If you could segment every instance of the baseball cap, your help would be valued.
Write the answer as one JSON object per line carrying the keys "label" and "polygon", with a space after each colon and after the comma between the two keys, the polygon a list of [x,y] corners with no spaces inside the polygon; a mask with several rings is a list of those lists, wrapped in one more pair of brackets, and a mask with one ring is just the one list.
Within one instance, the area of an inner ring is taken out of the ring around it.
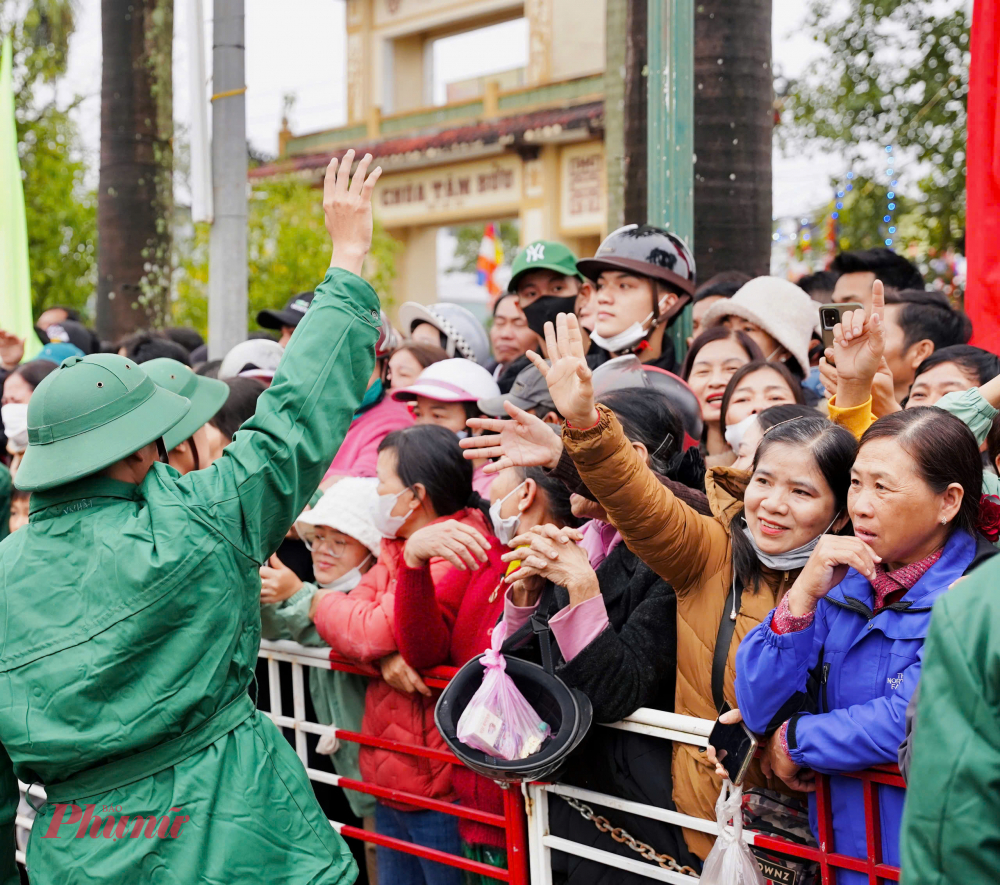
{"label": "baseball cap", "polygon": [[563,275],[577,277],[582,283],[585,277],[577,268],[577,259],[573,252],[563,244],[553,241],[537,240],[527,246],[516,255],[511,268],[511,278],[508,285],[508,292],[516,293],[518,280],[527,272],[535,270],[549,270]]}
{"label": "baseball cap", "polygon": [[255,378],[270,382],[276,371],[284,350],[278,342],[267,339],[250,339],[234,346],[225,356],[219,368],[218,379],[223,380],[238,376]]}
{"label": "baseball cap", "polygon": [[418,377],[413,385],[392,391],[392,398],[397,401],[415,400],[419,395],[440,402],[476,402],[480,400],[500,396],[500,390],[490,372],[470,360],[462,358],[453,358],[434,363],[424,369]]}
{"label": "baseball cap", "polygon": [[295,327],[305,314],[314,296],[314,291],[305,291],[291,297],[283,310],[261,309],[257,315],[257,323],[264,328],[279,330],[283,327]]}
{"label": "baseball cap", "polygon": [[508,401],[524,410],[542,408],[545,412],[552,411],[559,413],[552,399],[546,382],[540,371],[534,365],[530,365],[517,374],[509,393],[500,396],[482,399],[477,402],[478,407],[484,414],[496,417],[507,417],[503,404]]}

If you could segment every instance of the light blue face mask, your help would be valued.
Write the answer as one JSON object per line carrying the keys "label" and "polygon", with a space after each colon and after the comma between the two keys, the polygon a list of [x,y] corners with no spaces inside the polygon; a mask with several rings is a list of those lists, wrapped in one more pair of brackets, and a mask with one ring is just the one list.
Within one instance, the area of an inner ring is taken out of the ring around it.
{"label": "light blue face mask", "polygon": [[786,571],[802,568],[807,562],[822,536],[827,533],[840,515],[839,511],[825,530],[807,543],[787,552],[776,554],[769,554],[761,550],[748,527],[744,519],[741,531],[751,544],[757,557],[761,563],[775,570]]}

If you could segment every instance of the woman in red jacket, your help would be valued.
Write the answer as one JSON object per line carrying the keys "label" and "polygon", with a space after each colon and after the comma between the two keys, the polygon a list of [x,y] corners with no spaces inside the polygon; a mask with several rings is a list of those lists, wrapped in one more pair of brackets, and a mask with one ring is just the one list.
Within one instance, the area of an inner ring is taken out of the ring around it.
{"label": "woman in red jacket", "polygon": [[[463,456],[453,432],[431,424],[391,432],[379,446],[377,465],[379,501],[374,521],[384,537],[378,562],[349,593],[329,593],[314,603],[313,619],[322,638],[341,656],[379,668],[383,678],[368,684],[362,733],[438,749],[446,748],[432,719],[436,697],[396,649],[394,599],[399,586],[413,580],[414,572],[426,581],[438,603],[446,644],[464,595],[483,595],[499,585],[504,568],[500,558],[504,550],[490,533],[489,521],[478,505],[486,505],[472,490],[472,468]],[[379,749],[361,748],[359,763],[364,781],[430,798],[454,801],[449,764]],[[376,805],[376,832],[459,855],[461,850],[456,817],[381,800]],[[377,849],[380,881],[397,885],[462,885],[459,870],[388,849]]]}
{"label": "woman in red jacket", "polygon": [[[461,586],[448,587],[449,582],[434,582],[432,568],[403,569],[398,580],[395,598],[395,625],[398,647],[406,664],[421,670],[441,664],[461,666],[489,647],[492,631],[504,612],[505,591],[498,557],[509,550],[507,544],[513,537],[539,525],[576,526],[578,522],[571,512],[569,491],[561,481],[539,468],[510,467],[499,472],[490,490],[492,530],[495,535],[489,556],[497,565]],[[505,833],[497,828],[463,819],[458,822],[463,851],[468,858],[506,868]],[[503,814],[502,792],[496,784],[459,765],[452,772],[453,785],[462,804],[497,814]],[[495,880],[471,876],[486,885]]]}

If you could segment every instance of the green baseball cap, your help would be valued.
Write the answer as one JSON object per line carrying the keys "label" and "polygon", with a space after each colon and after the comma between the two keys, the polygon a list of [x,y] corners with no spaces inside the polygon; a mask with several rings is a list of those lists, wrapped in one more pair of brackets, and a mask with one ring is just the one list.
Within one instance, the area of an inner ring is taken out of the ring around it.
{"label": "green baseball cap", "polygon": [[573,252],[563,244],[553,241],[537,240],[527,246],[516,255],[511,270],[512,275],[508,287],[508,292],[515,293],[518,280],[527,272],[535,270],[549,270],[561,274],[578,278],[582,282],[586,281],[583,275],[577,268],[577,259]]}
{"label": "green baseball cap", "polygon": [[188,439],[214,416],[225,403],[229,394],[229,386],[223,381],[198,375],[188,367],[175,360],[167,358],[158,358],[142,364],[144,371],[159,386],[190,400],[191,406],[187,414],[163,436],[165,448],[169,451]]}
{"label": "green baseball cap", "polygon": [[158,386],[135,361],[113,354],[96,354],[82,357],[71,356],[40,382],[29,401],[28,414],[28,446],[16,475],[15,487],[31,492],[49,489],[98,472],[162,437],[188,413],[191,404],[189,400]]}

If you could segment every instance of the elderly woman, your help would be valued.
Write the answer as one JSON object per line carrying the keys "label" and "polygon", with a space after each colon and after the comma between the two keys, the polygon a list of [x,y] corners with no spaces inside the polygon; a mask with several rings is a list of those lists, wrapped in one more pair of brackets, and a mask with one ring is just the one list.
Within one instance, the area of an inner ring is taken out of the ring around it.
{"label": "elderly woman", "polygon": [[[823,536],[782,602],[743,640],[737,655],[736,696],[745,722],[753,732],[769,736],[764,765],[794,789],[813,790],[813,771],[836,775],[896,761],[898,748],[904,737],[905,710],[919,678],[921,654],[934,600],[994,549],[976,537],[982,463],[972,434],[959,419],[933,408],[915,408],[880,419],[864,434],[851,474],[848,508],[855,537]],[[853,857],[867,857],[862,786],[858,780],[834,777],[831,782],[835,850]],[[897,866],[904,791],[883,785],[879,797],[883,861]],[[867,882],[866,874],[842,870],[837,879],[846,884]],[[810,802],[811,820],[815,831],[815,802]]]}
{"label": "elderly woman", "polygon": [[[849,433],[818,416],[773,427],[767,435],[772,445],[758,457],[752,474],[714,467],[705,479],[712,516],[701,515],[660,482],[624,434],[621,423],[606,406],[595,407],[590,371],[584,359],[575,317],[559,315],[559,336],[548,326],[551,367],[532,354],[533,361],[546,378],[554,401],[567,420],[562,440],[581,476],[631,550],[673,587],[677,598],[677,680],[674,712],[713,719],[725,701],[735,706],[733,685],[736,645],[785,595],[821,534],[843,528],[850,467],[857,445]],[[705,756],[691,745],[674,744],[672,769],[674,802],[679,811],[711,820],[721,781]],[[514,458],[537,457],[531,462],[554,468],[558,460],[551,448],[532,449],[535,439],[547,440],[519,423],[515,429],[501,430],[501,436],[463,440],[463,448],[481,448],[479,455],[502,456],[497,466],[503,466]],[[704,859],[714,840],[701,831],[684,830],[688,850]],[[757,786],[767,783],[758,766],[752,766],[747,782]]]}

